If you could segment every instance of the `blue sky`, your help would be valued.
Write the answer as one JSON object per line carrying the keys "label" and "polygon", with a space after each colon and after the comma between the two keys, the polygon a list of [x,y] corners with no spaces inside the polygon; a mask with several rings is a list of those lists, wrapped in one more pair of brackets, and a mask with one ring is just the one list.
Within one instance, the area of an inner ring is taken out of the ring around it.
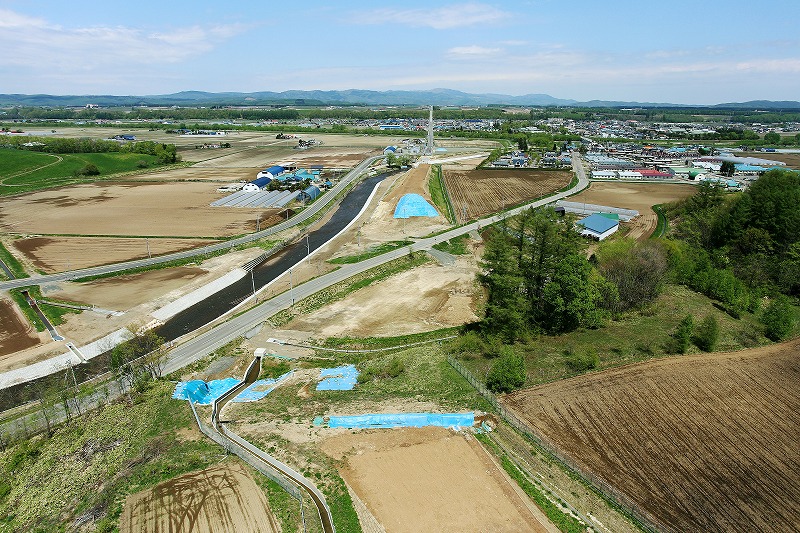
{"label": "blue sky", "polygon": [[127,2],[0,0],[0,93],[95,94],[163,94],[186,90],[253,92],[298,89],[344,89],[401,90],[445,88],[516,95],[538,93],[579,100],[599,99],[704,104],[761,99],[800,100],[800,3],[796,0],[705,0],[658,2],[562,0],[448,2],[407,0],[401,2],[333,1],[140,1]]}

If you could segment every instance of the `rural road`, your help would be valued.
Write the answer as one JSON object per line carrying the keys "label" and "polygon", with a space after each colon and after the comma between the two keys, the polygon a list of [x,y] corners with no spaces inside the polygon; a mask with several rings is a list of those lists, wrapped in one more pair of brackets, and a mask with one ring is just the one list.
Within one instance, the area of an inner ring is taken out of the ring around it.
{"label": "rural road", "polygon": [[134,268],[145,267],[180,259],[188,258],[227,249],[272,235],[293,227],[307,220],[326,207],[330,199],[334,198],[351,183],[357,179],[366,169],[376,161],[385,157],[381,155],[368,158],[361,162],[339,181],[326,195],[322,197],[324,201],[314,203],[287,221],[281,223],[261,231],[233,239],[194,249],[146,259],[137,260],[46,275],[41,275],[0,282],[0,290],[6,290],[26,286],[37,285],[111,273]]}
{"label": "rural road", "polygon": [[198,335],[173,349],[169,353],[164,372],[168,374],[204,357],[252,329],[273,315],[292,306],[296,302],[332,285],[345,280],[352,276],[388,262],[408,255],[412,251],[428,251],[432,246],[516,215],[528,209],[546,205],[574,194],[587,187],[589,183],[579,153],[573,153],[573,167],[579,182],[568,190],[543,199],[538,200],[448,231],[433,237],[418,240],[413,244],[357,263],[345,265],[336,270],[309,281],[277,296],[241,314]]}

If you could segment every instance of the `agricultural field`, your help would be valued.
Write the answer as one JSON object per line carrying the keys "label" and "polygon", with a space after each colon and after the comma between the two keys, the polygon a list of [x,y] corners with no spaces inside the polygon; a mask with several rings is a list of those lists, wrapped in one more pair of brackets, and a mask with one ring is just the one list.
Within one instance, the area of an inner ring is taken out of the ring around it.
{"label": "agricultural field", "polygon": [[[50,154],[0,148],[0,195],[14,195],[43,188],[49,188],[96,180],[119,173],[140,171],[144,168],[151,168],[160,166],[155,156],[145,154],[129,153]],[[100,172],[99,176],[76,176],[75,174],[88,164],[95,165]]]}
{"label": "agricultural field", "polygon": [[213,185],[207,183],[147,182],[127,182],[123,183],[101,183],[77,185],[71,187],[39,191],[7,199],[0,204],[0,230],[20,234],[102,236],[140,236],[194,238],[213,237],[227,237],[255,231],[257,215],[261,215],[261,228],[279,222],[278,210],[213,208],[208,205],[222,196]]}
{"label": "agricultural field", "polygon": [[402,428],[352,432],[330,437],[321,443],[322,450],[341,463],[340,474],[374,517],[388,532],[446,531],[547,532],[549,523],[539,511],[514,490],[514,482],[507,478],[473,436],[466,433],[456,433],[444,428]]}
{"label": "agricultural field", "polygon": [[617,488],[670,531],[788,531],[795,528],[800,512],[800,432],[797,355],[800,341],[735,352],[665,358],[594,373],[518,391],[504,397],[501,402],[583,468]]}
{"label": "agricultural field", "polygon": [[4,298],[0,298],[0,356],[6,355],[35,346],[40,342],[39,338],[32,329],[25,318],[16,309],[12,301]]}
{"label": "agricultural field", "polygon": [[196,248],[216,242],[212,240],[159,238],[150,239],[132,238],[80,237],[30,237],[13,241],[13,247],[32,264],[37,271],[51,273],[85,268],[137,259],[146,258],[150,255],[155,256]]}
{"label": "agricultural field", "polygon": [[640,216],[622,225],[628,228],[627,236],[632,239],[643,240],[649,238],[657,226],[658,218],[651,206],[676,201],[693,195],[697,190],[696,185],[682,184],[627,183],[609,182],[592,182],[588,188],[567,199],[573,202],[581,202],[635,210],[639,211]]}
{"label": "agricultural field", "polygon": [[210,533],[218,531],[232,531],[248,533],[278,533],[280,528],[269,509],[269,504],[264,493],[247,470],[239,463],[225,462],[203,470],[186,474],[161,483],[150,489],[128,496],[125,502],[119,528],[120,533],[156,533],[166,531],[190,531],[194,533]]}
{"label": "agricultural field", "polygon": [[515,169],[511,170],[452,170],[444,168],[442,173],[459,224],[553,193],[568,185],[573,177],[571,171],[555,171]]}

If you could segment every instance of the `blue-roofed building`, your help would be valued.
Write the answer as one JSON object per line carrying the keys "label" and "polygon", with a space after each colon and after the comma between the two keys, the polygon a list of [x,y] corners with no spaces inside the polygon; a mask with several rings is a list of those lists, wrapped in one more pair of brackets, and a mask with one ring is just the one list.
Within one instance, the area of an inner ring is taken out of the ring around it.
{"label": "blue-roofed building", "polygon": [[302,191],[299,198],[304,201],[313,201],[321,195],[321,191],[317,186],[311,185]]}
{"label": "blue-roofed building", "polygon": [[272,179],[276,178],[278,176],[283,173],[286,169],[281,166],[276,165],[261,171],[257,174],[257,178],[261,178],[266,177]]}
{"label": "blue-roofed building", "polygon": [[257,192],[267,187],[272,180],[268,177],[261,177],[250,182],[244,186],[241,190],[245,192]]}
{"label": "blue-roofed building", "polygon": [[397,149],[397,147],[395,146],[388,146],[383,150],[384,155],[387,155],[396,153]]}
{"label": "blue-roofed building", "polygon": [[412,217],[436,217],[440,215],[433,206],[424,199],[421,195],[411,193],[403,196],[398,203],[394,212],[394,218],[406,219]]}
{"label": "blue-roofed building", "polygon": [[619,221],[605,216],[599,213],[595,213],[577,222],[581,235],[589,237],[598,240],[602,240],[614,233],[619,229]]}
{"label": "blue-roofed building", "polygon": [[757,175],[766,172],[768,168],[761,166],[757,165],[745,164],[735,164],[735,173],[745,175]]}

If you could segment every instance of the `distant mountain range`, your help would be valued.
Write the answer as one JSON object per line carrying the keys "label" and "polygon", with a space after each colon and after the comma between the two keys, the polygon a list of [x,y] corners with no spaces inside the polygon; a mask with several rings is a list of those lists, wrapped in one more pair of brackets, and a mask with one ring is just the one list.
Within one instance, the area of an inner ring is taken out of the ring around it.
{"label": "distant mountain range", "polygon": [[132,106],[136,105],[159,106],[267,105],[364,105],[371,106],[394,105],[479,106],[498,105],[533,106],[594,107],[709,107],[743,109],[800,110],[800,101],[769,101],[763,100],[735,103],[724,103],[711,106],[698,106],[669,103],[594,100],[583,102],[567,99],[556,98],[546,94],[530,94],[519,96],[486,93],[474,94],[448,89],[409,91],[375,91],[351,89],[338,91],[310,91],[294,90],[279,92],[266,91],[249,93],[233,92],[216,93],[197,91],[188,91],[163,95],[128,96],[106,95],[50,95],[0,94],[0,106],[44,106],[63,107],[93,104],[103,106]]}

